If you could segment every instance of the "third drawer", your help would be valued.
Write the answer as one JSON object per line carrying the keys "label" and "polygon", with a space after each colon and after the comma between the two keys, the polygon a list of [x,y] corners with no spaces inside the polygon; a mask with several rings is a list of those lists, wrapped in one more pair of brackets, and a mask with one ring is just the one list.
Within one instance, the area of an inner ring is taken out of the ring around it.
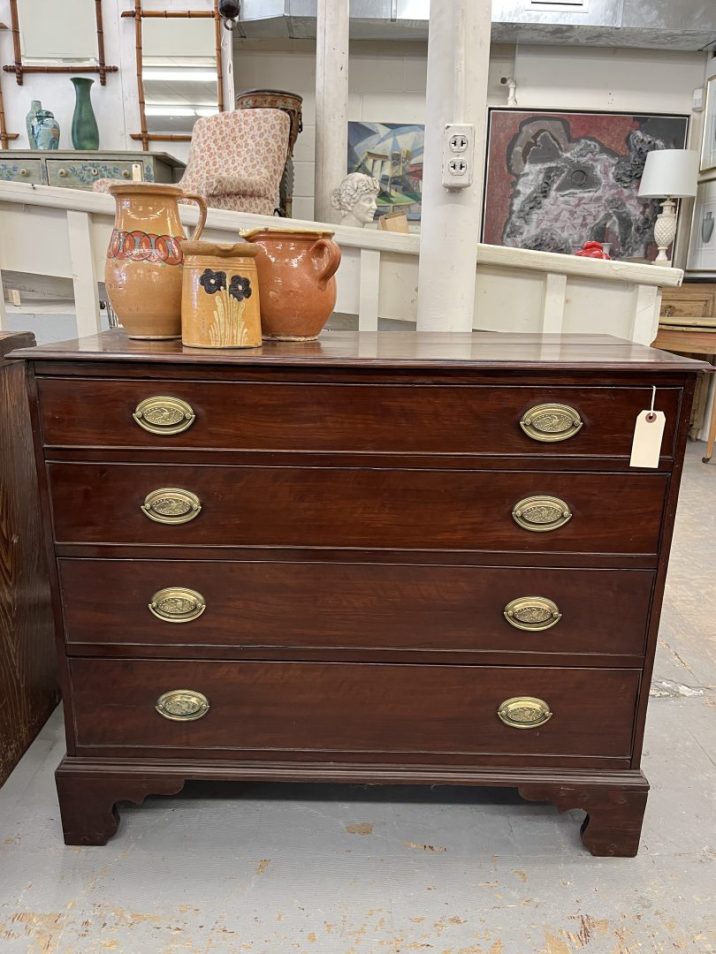
{"label": "third drawer", "polygon": [[[187,647],[200,645],[249,650],[278,649],[420,650],[427,651],[640,655],[643,651],[654,572],[648,571],[470,566],[426,566],[402,564],[62,559],[58,561],[68,647],[130,645],[141,655],[141,647]],[[549,615],[553,606],[559,616]]]}

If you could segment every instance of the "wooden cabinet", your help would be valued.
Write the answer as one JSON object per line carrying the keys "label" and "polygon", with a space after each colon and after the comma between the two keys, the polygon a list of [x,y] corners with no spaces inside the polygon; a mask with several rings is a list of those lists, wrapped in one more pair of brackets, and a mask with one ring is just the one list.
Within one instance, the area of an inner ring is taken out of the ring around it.
{"label": "wooden cabinet", "polygon": [[[56,773],[65,837],[72,844],[103,844],[117,828],[116,802],[180,790],[186,778],[497,785],[518,787],[524,797],[588,811],[583,840],[593,854],[634,855],[649,786],[640,771],[640,756],[661,600],[693,387],[700,364],[607,337],[325,333],[317,343],[274,343],[254,352],[192,352],[175,342],[130,342],[118,331],[97,338],[21,352],[29,363],[48,546],[54,551],[53,576],[65,697],[68,753]],[[630,468],[629,457],[636,414],[650,405],[653,387],[667,423],[658,467]]]}
{"label": "wooden cabinet", "polygon": [[706,282],[688,282],[679,287],[662,289],[662,298],[661,317],[678,319],[683,318],[716,318],[716,283]]}
{"label": "wooden cabinet", "polygon": [[[716,364],[716,283],[702,282],[685,283],[681,288],[663,288],[662,306],[657,337],[653,343],[655,347],[708,360],[712,365]],[[712,400],[709,414],[709,391],[711,382],[710,375],[703,374],[697,382],[690,420],[689,437],[694,440],[704,428],[707,436],[707,449],[703,459],[705,463],[710,461],[716,439],[716,400]]]}
{"label": "wooden cabinet", "polygon": [[38,508],[32,437],[23,365],[6,360],[5,355],[14,348],[34,344],[34,335],[27,333],[0,332],[0,786],[4,782],[58,702],[53,626],[45,547]]}

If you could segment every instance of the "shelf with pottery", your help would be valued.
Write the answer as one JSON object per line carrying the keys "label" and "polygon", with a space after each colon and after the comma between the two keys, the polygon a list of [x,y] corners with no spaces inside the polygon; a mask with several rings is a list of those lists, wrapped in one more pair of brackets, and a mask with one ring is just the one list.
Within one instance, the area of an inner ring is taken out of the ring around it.
{"label": "shelf with pottery", "polygon": [[[474,329],[550,333],[604,333],[649,344],[657,332],[662,287],[680,286],[684,274],[678,269],[587,258],[480,244],[478,250]],[[98,289],[114,219],[114,200],[107,194],[0,181],[0,212],[4,224],[0,240],[0,272],[8,271],[72,279],[79,335],[95,334],[99,325]],[[413,323],[416,319],[418,264],[420,236],[282,218],[282,228],[332,231],[343,255],[337,274],[337,313],[358,316],[360,330],[376,330],[379,317]],[[240,231],[277,226],[275,217],[209,208],[204,239],[215,242],[235,242]],[[180,214],[185,227],[197,223],[198,211],[189,205],[181,205]],[[446,321],[449,317],[450,303],[446,301]]]}

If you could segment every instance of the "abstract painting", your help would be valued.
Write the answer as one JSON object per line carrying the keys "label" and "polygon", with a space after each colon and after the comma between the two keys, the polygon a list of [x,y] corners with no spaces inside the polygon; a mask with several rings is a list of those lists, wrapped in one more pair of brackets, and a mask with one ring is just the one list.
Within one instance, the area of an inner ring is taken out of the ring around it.
{"label": "abstract painting", "polygon": [[347,173],[360,172],[371,176],[378,180],[380,189],[377,199],[376,218],[393,211],[405,211],[410,221],[420,221],[424,138],[424,125],[418,124],[373,123],[352,121],[348,123],[348,152]]}
{"label": "abstract painting", "polygon": [[610,257],[652,259],[657,255],[652,230],[660,207],[656,200],[638,200],[638,188],[647,153],[654,149],[685,148],[688,125],[687,116],[588,112],[530,111],[515,109],[490,109],[488,129],[488,149],[483,222],[484,243],[570,254],[590,239],[610,244]]}

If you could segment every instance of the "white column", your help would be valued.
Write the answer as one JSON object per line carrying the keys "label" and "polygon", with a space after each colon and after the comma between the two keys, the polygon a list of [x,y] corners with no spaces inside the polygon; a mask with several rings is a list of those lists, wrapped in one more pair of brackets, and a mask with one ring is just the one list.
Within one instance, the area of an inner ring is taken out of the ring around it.
{"label": "white column", "polygon": [[314,218],[321,222],[339,222],[339,213],[331,207],[330,194],[347,172],[347,116],[348,94],[349,18],[349,0],[318,0],[317,7],[316,70],[316,103]]}
{"label": "white column", "polygon": [[[428,51],[426,110],[417,324],[418,330],[447,331],[470,331],[473,325],[477,250],[480,231],[486,129],[487,91],[491,25],[491,0],[431,0]],[[444,129],[448,123],[472,124],[475,128],[473,185],[461,190],[449,191],[443,187],[441,171]]]}
{"label": "white column", "polygon": [[91,228],[90,213],[67,210],[67,217],[69,253],[71,263],[78,337],[91,336],[101,331],[101,323],[98,290],[98,281],[95,269]]}

